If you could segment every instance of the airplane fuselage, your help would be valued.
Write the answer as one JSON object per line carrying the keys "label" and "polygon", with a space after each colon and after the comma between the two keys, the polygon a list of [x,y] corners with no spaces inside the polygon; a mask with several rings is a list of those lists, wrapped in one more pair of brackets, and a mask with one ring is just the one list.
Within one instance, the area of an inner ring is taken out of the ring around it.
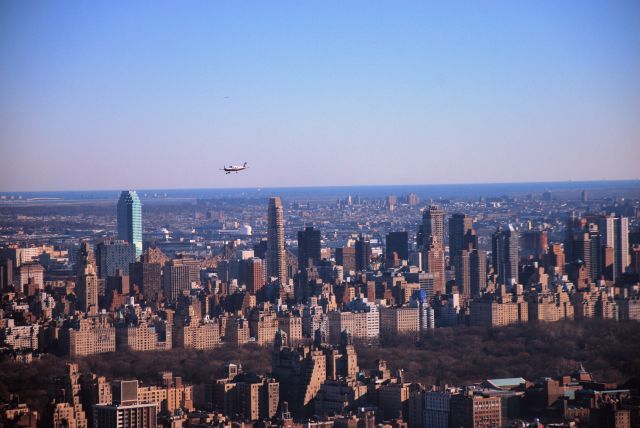
{"label": "airplane fuselage", "polygon": [[232,172],[239,172],[248,168],[246,163],[243,165],[234,165],[224,166],[223,170],[224,170],[226,174],[228,174]]}

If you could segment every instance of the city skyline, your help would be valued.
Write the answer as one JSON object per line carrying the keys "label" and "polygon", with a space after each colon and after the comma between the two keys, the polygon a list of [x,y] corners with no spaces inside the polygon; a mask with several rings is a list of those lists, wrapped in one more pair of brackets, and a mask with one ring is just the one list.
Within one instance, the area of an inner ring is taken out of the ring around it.
{"label": "city skyline", "polygon": [[[266,421],[272,426],[341,428],[356,423],[390,428],[520,426],[589,420],[596,426],[632,426],[640,417],[636,388],[640,299],[640,202],[632,186],[618,196],[612,187],[600,198],[587,191],[529,193],[521,197],[422,199],[416,193],[303,201],[244,197],[201,198],[193,203],[160,198],[140,217],[138,195],[128,190],[112,196],[112,205],[93,199],[67,204],[40,198],[36,206],[6,204],[0,214],[5,226],[0,234],[0,287],[3,303],[0,328],[2,404],[1,422],[19,419],[19,428],[43,426],[117,428],[120,418],[139,428],[173,425],[188,428],[220,425],[214,420],[232,423]],[[144,221],[143,254],[138,260],[126,227]],[[30,376],[39,382],[16,381]],[[597,396],[616,398],[599,403]]]}
{"label": "city skyline", "polygon": [[0,428],[445,428],[640,427],[640,0],[493,0],[489,2],[256,1],[50,2],[0,0],[0,362]]}
{"label": "city skyline", "polygon": [[[0,54],[5,58],[0,93],[1,145],[10,154],[0,161],[0,191],[71,189],[276,187],[300,185],[515,182],[609,179],[637,179],[640,127],[634,113],[640,108],[640,43],[638,3],[593,1],[564,3],[424,4],[268,4],[252,3],[249,9],[231,3],[176,5],[85,4],[38,5],[28,2],[7,2],[0,6]],[[225,164],[248,162],[250,170],[226,176],[218,171]],[[29,159],[31,174],[23,174],[12,158]],[[585,166],[583,158],[597,154],[598,166]],[[115,169],[119,174],[94,174]]]}

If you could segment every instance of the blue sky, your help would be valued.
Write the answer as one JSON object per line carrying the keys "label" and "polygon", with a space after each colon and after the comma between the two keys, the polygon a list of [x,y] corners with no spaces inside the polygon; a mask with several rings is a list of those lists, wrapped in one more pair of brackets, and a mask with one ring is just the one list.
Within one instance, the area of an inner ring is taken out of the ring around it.
{"label": "blue sky", "polygon": [[[173,2],[46,2],[5,0],[0,7],[0,191],[142,188],[255,187],[300,185],[461,183],[639,178],[640,151],[640,1],[515,1],[394,2],[350,1],[297,2],[201,1]],[[219,170],[224,164],[248,162],[251,168],[243,174],[224,175]]]}

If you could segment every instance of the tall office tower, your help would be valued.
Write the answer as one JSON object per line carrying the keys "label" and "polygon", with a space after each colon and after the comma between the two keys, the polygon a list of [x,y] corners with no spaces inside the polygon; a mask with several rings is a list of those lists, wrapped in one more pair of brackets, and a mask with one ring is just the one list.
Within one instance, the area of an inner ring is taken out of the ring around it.
{"label": "tall office tower", "polygon": [[177,260],[173,260],[166,263],[164,268],[163,279],[163,285],[165,297],[172,302],[176,302],[179,296],[189,292],[191,288],[190,266],[184,264]]}
{"label": "tall office tower", "polygon": [[472,249],[477,247],[477,238],[473,226],[473,218],[463,213],[454,213],[449,220],[449,252],[451,259],[451,264],[455,266],[455,260],[460,250],[468,250],[471,245]]}
{"label": "tall office tower", "polygon": [[93,261],[89,254],[85,254],[82,259],[78,259],[78,265],[77,281],[75,287],[75,292],[77,299],[78,309],[90,315],[97,315],[99,310],[98,302],[99,286],[98,278]]}
{"label": "tall office tower", "polygon": [[587,275],[592,282],[595,279],[592,275],[592,243],[588,232],[579,232],[574,235],[572,253],[574,258],[574,262],[581,261],[585,269]]}
{"label": "tall office tower", "polygon": [[396,254],[398,259],[403,260],[408,260],[409,255],[408,246],[408,232],[404,231],[400,231],[398,232],[389,232],[386,237],[386,257],[390,267],[391,266],[390,261],[393,260],[393,253]]}
{"label": "tall office tower", "polygon": [[116,275],[114,276],[107,277],[106,284],[106,290],[108,295],[114,292],[114,291],[125,296],[130,294],[130,277],[123,274],[122,270],[117,270]]}
{"label": "tall office tower", "polygon": [[581,202],[585,203],[588,202],[588,192],[586,190],[582,190],[581,195]]}
{"label": "tall office tower", "polygon": [[484,250],[475,249],[470,252],[470,269],[471,273],[470,282],[471,296],[474,297],[478,296],[486,289],[487,271],[486,266],[487,258],[487,254]]}
{"label": "tall office tower", "polygon": [[520,256],[525,259],[532,259],[536,261],[541,261],[548,248],[548,237],[546,231],[532,230],[526,230],[521,234],[520,239],[521,246],[520,247]]}
{"label": "tall office tower", "polygon": [[268,239],[264,238],[257,243],[253,245],[254,256],[262,259],[266,259],[267,247],[267,240]]}
{"label": "tall office tower", "polygon": [[19,286],[22,290],[23,287],[26,295],[29,291],[29,295],[33,295],[36,289],[40,290],[44,290],[44,269],[41,264],[29,262],[31,263],[22,263],[18,270]]}
{"label": "tall office tower", "polygon": [[499,229],[493,234],[492,241],[492,261],[494,269],[498,273],[497,284],[512,285],[518,283],[518,264],[519,260],[518,239],[518,233],[511,224],[507,228]]}
{"label": "tall office tower", "polygon": [[142,255],[143,248],[142,243],[142,212],[141,203],[136,191],[123,191],[120,196],[117,206],[117,221],[118,239],[126,241],[135,247],[135,257]]}
{"label": "tall office tower", "polygon": [[335,249],[335,256],[337,265],[343,266],[345,272],[354,271],[356,270],[355,253],[355,247],[339,247]]}
{"label": "tall office tower", "polygon": [[583,218],[576,217],[574,213],[569,217],[566,221],[564,243],[564,248],[565,258],[568,263],[574,262],[573,251],[573,238],[576,233],[584,230]]}
{"label": "tall office tower", "polygon": [[242,276],[246,285],[246,288],[249,293],[256,294],[264,287],[265,283],[264,268],[262,259],[255,257],[240,261],[241,263]]}
{"label": "tall office tower", "polygon": [[602,278],[602,255],[601,236],[599,232],[598,225],[593,223],[589,223],[588,228],[588,232],[589,238],[591,242],[591,256],[590,254],[591,264],[590,276],[594,282]]}
{"label": "tall office tower", "polygon": [[3,260],[0,260],[0,290],[2,291],[7,290],[13,283],[14,275],[14,267],[13,260],[7,258]]}
{"label": "tall office tower", "polygon": [[147,301],[157,301],[158,297],[162,290],[162,265],[159,263],[149,263],[141,261],[130,264],[130,284],[132,288],[137,285]]}
{"label": "tall office tower", "polygon": [[423,268],[425,272],[433,274],[433,294],[445,294],[446,290],[445,263],[444,251],[441,244],[435,236],[431,236],[426,244],[425,244],[423,252]]}
{"label": "tall office tower", "polygon": [[371,260],[371,250],[370,241],[365,239],[360,235],[355,244],[355,265],[356,271],[361,271],[367,269]]}
{"label": "tall office tower", "polygon": [[82,241],[77,253],[76,256],[74,268],[74,273],[76,276],[82,273],[85,265],[88,261],[95,266],[96,264],[96,260],[95,255],[91,246],[88,241]]}
{"label": "tall office tower", "polygon": [[565,255],[564,250],[561,244],[551,244],[549,247],[549,251],[547,255],[547,259],[546,268],[547,272],[553,272],[549,269],[554,268],[561,277],[564,273],[565,259]]}
{"label": "tall office tower", "polygon": [[128,242],[121,240],[108,240],[99,243],[96,248],[96,256],[98,271],[98,276],[102,279],[116,274],[116,270],[119,269],[123,271],[125,275],[129,275],[129,266],[136,261],[135,248]]}
{"label": "tall office tower", "polygon": [[626,269],[629,265],[629,239],[628,218],[624,217],[616,217],[612,215],[600,219],[599,230],[602,237],[602,246],[612,248],[613,250],[613,271],[610,279],[615,281]]}
{"label": "tall office tower", "polygon": [[431,244],[429,239],[432,235],[437,238],[440,244],[444,249],[444,224],[445,212],[440,208],[432,204],[429,208],[424,211],[422,223],[423,239],[424,246]]}
{"label": "tall office tower", "polygon": [[321,240],[320,231],[315,229],[312,227],[306,227],[304,231],[298,231],[298,269],[301,270],[312,265],[314,266],[318,266],[321,260]]}
{"label": "tall office tower", "polygon": [[486,287],[486,252],[475,249],[473,250],[463,250],[459,251],[455,260],[455,269],[456,283],[460,295],[468,298],[473,297],[477,297]]}
{"label": "tall office tower", "polygon": [[615,229],[616,238],[615,255],[615,270],[621,274],[625,272],[630,263],[629,246],[629,226],[627,217],[620,217]]}
{"label": "tall office tower", "polygon": [[273,197],[269,199],[268,212],[267,251],[266,255],[267,261],[267,275],[270,277],[277,277],[282,288],[287,284],[287,269],[285,243],[284,222],[283,206],[280,197]]}

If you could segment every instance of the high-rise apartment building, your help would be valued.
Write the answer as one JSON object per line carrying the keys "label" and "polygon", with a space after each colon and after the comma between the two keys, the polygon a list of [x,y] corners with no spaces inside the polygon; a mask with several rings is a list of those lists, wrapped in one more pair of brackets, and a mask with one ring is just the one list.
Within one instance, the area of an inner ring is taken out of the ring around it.
{"label": "high-rise apartment building", "polygon": [[311,265],[318,266],[321,260],[321,238],[320,231],[311,227],[307,227],[302,231],[298,231],[298,269],[303,269]]}
{"label": "high-rise apartment building", "polygon": [[573,240],[572,254],[576,263],[580,262],[583,265],[588,276],[589,282],[596,280],[593,276],[593,267],[592,262],[593,246],[598,243],[592,243],[589,232],[579,232],[574,235]]}
{"label": "high-rise apartment building", "polygon": [[417,337],[420,331],[420,313],[418,307],[381,307],[379,311],[380,317],[379,325],[380,327],[380,333],[388,337],[395,337],[399,335],[413,335]]}
{"label": "high-rise apartment building", "polygon": [[144,351],[167,350],[172,348],[172,327],[169,322],[156,316],[143,316],[137,323],[133,321],[121,326],[116,329],[116,337],[118,348],[127,348],[133,351]]}
{"label": "high-rise apartment building", "polygon": [[430,242],[429,237],[436,237],[442,246],[444,247],[445,238],[444,227],[445,212],[439,207],[435,205],[431,205],[429,208],[424,210],[422,222],[423,244],[426,245]]}
{"label": "high-rise apartment building", "polygon": [[249,319],[250,335],[254,337],[257,344],[264,345],[273,343],[279,325],[276,312],[266,303],[253,309],[250,314]]}
{"label": "high-rise apartment building", "polygon": [[386,257],[388,265],[393,265],[390,262],[394,259],[393,254],[395,253],[397,259],[402,260],[408,260],[409,256],[408,245],[408,232],[404,231],[397,231],[395,232],[389,232],[386,237]]}
{"label": "high-rise apartment building", "polygon": [[108,276],[115,276],[118,269],[122,270],[125,275],[129,275],[129,270],[130,264],[136,261],[135,249],[133,245],[126,241],[122,240],[106,240],[97,244],[96,251],[96,258],[98,269],[98,277],[105,280]]}
{"label": "high-rise apartment building", "polygon": [[288,281],[287,270],[284,225],[284,217],[283,206],[280,197],[272,197],[269,201],[268,210],[267,251],[266,255],[267,261],[267,276],[277,278],[281,288],[281,294],[282,296]]}
{"label": "high-rise apartment building", "polygon": [[257,257],[253,257],[240,262],[243,280],[246,285],[247,292],[254,294],[258,293],[265,285],[265,275],[264,271],[263,260]]}
{"label": "high-rise apartment building", "polygon": [[51,398],[53,403],[52,416],[53,428],[73,427],[78,428],[88,428],[88,422],[85,411],[82,404],[80,377],[77,364],[73,363],[67,363],[66,367],[67,371],[66,375],[56,378],[50,391]]}
{"label": "high-rise apartment building", "polygon": [[130,264],[130,287],[132,288],[138,286],[147,301],[157,301],[159,295],[162,291],[162,265],[159,263],[150,263],[141,261]]}
{"label": "high-rise apartment building", "polygon": [[90,315],[97,315],[99,311],[98,301],[99,289],[99,284],[98,277],[95,270],[95,266],[90,257],[85,257],[84,259],[78,261],[81,267],[78,273],[75,289],[78,309]]}
{"label": "high-rise apartment building", "polygon": [[170,371],[158,372],[162,383],[158,385],[138,386],[137,391],[137,401],[143,403],[155,403],[157,408],[157,412],[165,410],[172,414],[178,409],[183,409],[190,411],[194,411],[193,396],[193,385],[183,382],[182,377],[176,376]]}
{"label": "high-rise apartment building", "polygon": [[376,306],[372,303],[368,303],[365,307],[358,307],[354,312],[342,311],[329,311],[327,315],[329,327],[329,338],[332,343],[338,343],[343,331],[348,331],[353,338],[364,340],[368,342],[374,342],[378,340],[380,331],[380,323],[379,312]]}
{"label": "high-rise apartment building", "polygon": [[371,248],[370,241],[360,236],[355,244],[355,267],[356,271],[361,271],[367,269],[370,263],[371,259]]}
{"label": "high-rise apartment building", "polygon": [[510,286],[518,282],[518,269],[519,255],[518,240],[519,238],[518,233],[511,224],[507,228],[499,229],[493,234],[492,241],[492,262],[494,269],[497,273],[497,283]]}
{"label": "high-rise apartment building", "polygon": [[280,395],[279,384],[275,379],[257,375],[253,373],[244,373],[239,365],[228,363],[225,368],[226,377],[215,381],[215,383],[205,387],[211,397],[211,407],[227,415],[238,415],[242,420],[253,421],[274,417],[277,411]]}
{"label": "high-rise apartment building", "polygon": [[356,269],[356,264],[355,247],[340,247],[335,249],[335,256],[337,265],[343,266],[344,272],[355,271]]}
{"label": "high-rise apartment building", "polygon": [[186,293],[188,294],[191,287],[191,267],[180,262],[180,260],[173,260],[165,264],[163,278],[163,285],[165,297],[174,303],[180,295],[181,296]]}
{"label": "high-rise apartment building", "polygon": [[486,252],[476,249],[471,250],[463,250],[459,251],[454,263],[456,282],[460,295],[469,298],[479,296],[482,291],[486,288]]}
{"label": "high-rise apartment building", "polygon": [[141,203],[136,191],[123,191],[120,196],[117,206],[117,219],[118,239],[129,242],[134,248],[135,258],[141,256],[143,251],[142,240],[142,208]]}
{"label": "high-rise apartment building", "polygon": [[547,272],[551,272],[556,271],[559,275],[563,275],[565,271],[565,255],[564,250],[561,244],[556,243],[549,246],[549,250],[546,257]]}
{"label": "high-rise apartment building", "polygon": [[109,352],[115,352],[116,348],[116,329],[109,323],[108,319],[101,317],[96,317],[87,319],[79,319],[70,328],[63,330],[63,341],[66,353],[73,358]]}
{"label": "high-rise apartment building", "polygon": [[445,261],[444,250],[441,243],[436,236],[430,236],[424,246],[423,253],[423,269],[424,271],[433,275],[433,294],[444,294],[446,290]]}
{"label": "high-rise apartment building", "polygon": [[505,292],[505,286],[500,286],[500,291],[493,294],[485,294],[482,298],[472,300],[470,307],[470,325],[474,326],[493,327],[499,327],[514,324],[528,322],[528,304],[524,300],[522,294],[513,295]]}
{"label": "high-rise apartment building", "polygon": [[191,319],[189,323],[182,325],[176,325],[173,337],[174,346],[181,347],[187,349],[210,350],[219,346],[221,342],[220,327],[218,320],[206,317],[200,320]]}
{"label": "high-rise apartment building", "polygon": [[449,220],[449,251],[452,262],[451,264],[454,265],[459,251],[466,250],[477,247],[477,237],[473,228],[473,218],[465,214],[459,213],[454,213]]}
{"label": "high-rise apartment building", "polygon": [[24,289],[25,294],[33,295],[36,290],[44,290],[44,267],[38,263],[29,262],[27,263],[22,263],[18,269],[19,287],[20,289]]}
{"label": "high-rise apartment building", "polygon": [[530,322],[553,322],[563,320],[574,319],[574,309],[568,293],[564,291],[561,287],[557,287],[555,294],[551,292],[532,294],[528,297],[528,318]]}
{"label": "high-rise apartment building", "polygon": [[94,419],[94,428],[157,428],[157,404],[154,402],[140,402],[138,399],[138,380],[116,382],[113,386],[113,404],[98,404],[93,407]]}
{"label": "high-rise apartment building", "polygon": [[624,217],[618,217],[612,215],[601,218],[599,225],[599,229],[602,237],[602,246],[613,249],[613,257],[612,272],[609,279],[614,280],[618,279],[621,274],[624,273],[629,265],[629,235],[628,218]]}

